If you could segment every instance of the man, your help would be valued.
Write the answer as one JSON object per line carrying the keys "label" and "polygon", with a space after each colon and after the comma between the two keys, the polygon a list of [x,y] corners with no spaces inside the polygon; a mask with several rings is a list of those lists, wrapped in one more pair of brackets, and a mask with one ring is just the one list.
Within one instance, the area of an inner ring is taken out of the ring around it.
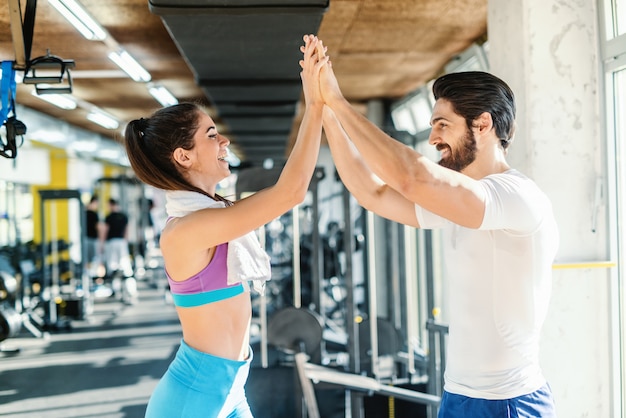
{"label": "man", "polygon": [[324,127],[335,163],[343,182],[363,207],[391,220],[420,228],[441,228],[443,232],[445,273],[449,291],[449,336],[444,391],[438,417],[556,417],[552,396],[539,365],[539,334],[547,311],[551,289],[551,268],[558,245],[558,232],[550,202],[533,181],[508,165],[506,155],[514,133],[515,106],[513,93],[503,81],[488,73],[476,72],[449,74],[438,78],[432,87],[436,100],[431,120],[432,130],[428,142],[441,152],[441,161],[437,164],[387,135],[352,108],[341,92],[329,63],[321,73],[321,89],[326,105],[324,112]]}

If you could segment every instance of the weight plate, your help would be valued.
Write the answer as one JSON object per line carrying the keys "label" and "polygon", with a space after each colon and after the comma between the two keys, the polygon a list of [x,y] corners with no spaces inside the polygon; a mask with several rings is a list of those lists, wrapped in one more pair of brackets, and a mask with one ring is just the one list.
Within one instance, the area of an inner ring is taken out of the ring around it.
{"label": "weight plate", "polygon": [[301,345],[303,345],[304,352],[310,355],[316,352],[319,348],[322,341],[323,325],[322,321],[318,314],[305,308],[287,307],[275,312],[271,317],[268,323],[268,342],[278,348],[289,350],[295,352],[302,352]]}

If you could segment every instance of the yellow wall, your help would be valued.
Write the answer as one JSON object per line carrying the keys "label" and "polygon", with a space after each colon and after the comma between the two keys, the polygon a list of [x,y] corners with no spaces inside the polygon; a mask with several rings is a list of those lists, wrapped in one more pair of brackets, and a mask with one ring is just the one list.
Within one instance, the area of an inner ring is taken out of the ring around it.
{"label": "yellow wall", "polygon": [[[111,183],[107,182],[101,182],[100,196],[99,200],[101,205],[105,208],[104,212],[108,212],[108,205],[107,203],[112,196],[111,187]],[[121,167],[117,166],[107,165],[103,165],[103,177],[108,178],[114,178],[125,175],[125,169]]]}
{"label": "yellow wall", "polygon": [[[42,242],[41,230],[42,214],[40,211],[41,200],[39,194],[40,190],[66,189],[68,182],[67,176],[68,168],[68,159],[63,150],[55,149],[50,149],[49,153],[50,159],[50,182],[48,185],[36,186],[32,186],[31,190],[33,197],[33,207],[34,241],[38,243]],[[45,235],[45,240],[47,241],[63,239],[69,243],[69,219],[68,202],[65,200],[51,200],[46,202],[44,209],[45,223],[46,228]]]}

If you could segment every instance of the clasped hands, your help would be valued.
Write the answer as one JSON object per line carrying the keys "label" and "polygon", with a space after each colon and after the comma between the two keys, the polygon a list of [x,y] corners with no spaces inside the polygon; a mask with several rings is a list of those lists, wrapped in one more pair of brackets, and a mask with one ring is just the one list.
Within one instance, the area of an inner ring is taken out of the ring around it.
{"label": "clasped hands", "polygon": [[[309,34],[302,37],[306,45],[299,47],[305,59],[298,61],[303,70],[301,75],[307,101],[314,99],[311,95],[319,94],[319,98],[326,104],[335,99],[342,99],[343,97],[332,69],[332,65],[330,60],[326,53],[327,49],[316,35]],[[307,86],[318,90],[307,94]]]}

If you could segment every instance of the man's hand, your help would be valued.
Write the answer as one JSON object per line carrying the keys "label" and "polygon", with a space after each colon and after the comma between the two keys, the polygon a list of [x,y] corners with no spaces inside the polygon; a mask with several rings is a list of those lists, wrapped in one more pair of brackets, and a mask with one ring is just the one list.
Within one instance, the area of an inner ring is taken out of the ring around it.
{"label": "man's hand", "polygon": [[322,95],[326,104],[331,105],[334,100],[344,100],[344,98],[332,68],[332,63],[326,54],[327,48],[318,48],[318,55],[328,58],[328,62],[322,69],[320,73],[320,86]]}
{"label": "man's hand", "polygon": [[[339,100],[345,100],[340,89],[336,78],[332,69],[332,65],[330,59],[326,54],[327,50],[322,41],[313,35],[304,35],[305,45],[300,48],[304,54],[306,60],[307,54],[307,46],[314,42],[315,54],[318,61],[324,63],[319,74],[319,86],[324,102],[329,105],[334,101]],[[305,60],[301,60],[299,65],[304,69]]]}

